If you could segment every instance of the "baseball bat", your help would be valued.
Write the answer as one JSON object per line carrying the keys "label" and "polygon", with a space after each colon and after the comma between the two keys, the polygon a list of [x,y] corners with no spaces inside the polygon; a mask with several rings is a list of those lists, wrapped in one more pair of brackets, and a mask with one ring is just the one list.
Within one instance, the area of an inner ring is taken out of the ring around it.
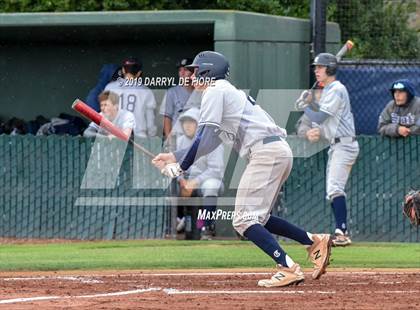
{"label": "baseball bat", "polygon": [[[339,62],[343,56],[351,50],[354,46],[354,42],[350,41],[352,40],[347,40],[345,44],[342,47],[337,53],[335,56],[336,56],[337,60],[337,62]],[[317,82],[315,82],[309,90],[312,90],[317,84]]]}
{"label": "baseball bat", "polygon": [[72,105],[72,109],[73,109],[89,120],[108,131],[111,134],[117,137],[118,139],[129,142],[131,144],[136,148],[148,156],[154,159],[155,155],[154,154],[142,146],[135,142],[133,138],[124,133],[121,129],[116,126],[110,121],[90,107],[85,103],[79,99],[76,99]]}
{"label": "baseball bat", "polygon": [[354,47],[354,43],[351,40],[347,40],[345,44],[343,46],[338,52],[336,55],[337,61],[339,62],[344,55]]}
{"label": "baseball bat", "polygon": [[[346,42],[338,52],[335,56],[336,56],[337,62],[339,62],[344,55],[348,52],[354,47],[354,43],[350,40],[347,40]],[[319,84],[317,83],[319,82],[315,81],[309,91],[311,91]],[[297,101],[297,102],[295,105],[299,103],[300,97]],[[323,86],[322,84],[321,86]]]}

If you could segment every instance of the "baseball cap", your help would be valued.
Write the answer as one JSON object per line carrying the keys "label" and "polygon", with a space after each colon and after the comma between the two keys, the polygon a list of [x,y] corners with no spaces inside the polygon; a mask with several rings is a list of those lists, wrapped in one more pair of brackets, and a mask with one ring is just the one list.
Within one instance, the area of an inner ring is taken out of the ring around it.
{"label": "baseball cap", "polygon": [[405,90],[405,88],[406,88],[404,84],[400,82],[397,82],[393,84],[391,88],[393,90]]}
{"label": "baseball cap", "polygon": [[193,60],[192,58],[184,58],[182,59],[178,61],[177,60],[176,67],[178,68],[187,66],[192,64]]}
{"label": "baseball cap", "polygon": [[142,64],[140,60],[138,58],[134,57],[128,57],[123,61],[122,66],[125,67],[137,67],[140,71],[142,68]]}
{"label": "baseball cap", "polygon": [[411,100],[416,94],[414,85],[410,80],[406,79],[401,79],[393,82],[391,88],[389,89],[393,97],[395,91],[397,90],[404,91],[408,94],[407,101],[407,102],[411,101]]}

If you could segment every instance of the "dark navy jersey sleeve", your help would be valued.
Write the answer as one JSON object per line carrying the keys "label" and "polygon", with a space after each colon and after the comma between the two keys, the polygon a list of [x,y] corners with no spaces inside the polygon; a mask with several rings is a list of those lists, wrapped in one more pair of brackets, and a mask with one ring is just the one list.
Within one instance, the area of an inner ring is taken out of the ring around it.
{"label": "dark navy jersey sleeve", "polygon": [[304,111],[305,115],[313,122],[320,124],[324,122],[330,115],[322,111],[317,111],[319,112],[312,110],[309,106],[304,109]]}
{"label": "dark navy jersey sleeve", "polygon": [[201,125],[198,127],[196,135],[192,144],[189,148],[182,149],[174,152],[177,162],[180,163],[181,169],[185,171],[199,158],[210,153],[218,147],[222,142],[218,135],[219,127],[214,125],[207,124],[205,125]]}

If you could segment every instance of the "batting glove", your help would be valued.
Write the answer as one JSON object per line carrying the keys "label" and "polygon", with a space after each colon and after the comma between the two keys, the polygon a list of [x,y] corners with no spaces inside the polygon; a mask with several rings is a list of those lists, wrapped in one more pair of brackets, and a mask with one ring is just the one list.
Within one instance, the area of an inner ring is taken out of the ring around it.
{"label": "batting glove", "polygon": [[308,106],[310,103],[312,99],[312,94],[310,90],[305,90],[301,93],[300,97],[296,100],[295,105],[296,110],[304,110],[306,106]]}
{"label": "batting glove", "polygon": [[179,163],[169,163],[171,164],[167,164],[161,171],[162,174],[170,178],[175,178],[183,174],[184,172],[181,168]]}

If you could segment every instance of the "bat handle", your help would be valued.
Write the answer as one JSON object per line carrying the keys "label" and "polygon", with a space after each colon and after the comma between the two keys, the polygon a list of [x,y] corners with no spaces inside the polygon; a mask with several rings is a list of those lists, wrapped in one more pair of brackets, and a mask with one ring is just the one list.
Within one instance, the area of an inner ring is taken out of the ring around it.
{"label": "bat handle", "polygon": [[153,159],[154,158],[157,156],[139,144],[135,142],[133,138],[131,137],[129,140],[130,143],[136,148],[148,156]]}

